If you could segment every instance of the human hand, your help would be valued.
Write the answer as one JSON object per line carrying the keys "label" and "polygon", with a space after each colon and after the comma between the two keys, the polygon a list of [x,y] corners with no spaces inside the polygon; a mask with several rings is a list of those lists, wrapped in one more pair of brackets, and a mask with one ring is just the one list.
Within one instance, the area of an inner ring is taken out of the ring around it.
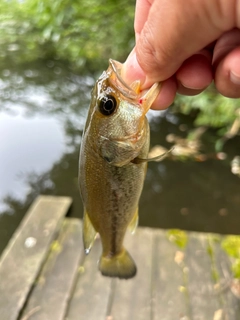
{"label": "human hand", "polygon": [[240,98],[240,0],[137,0],[134,25],[135,29],[136,45],[124,64],[123,69],[123,78],[129,83],[137,79],[141,79],[142,89],[147,89],[155,82],[162,82],[162,89],[152,107],[156,109],[165,109],[173,102],[176,92],[186,95],[194,95],[203,91],[214,79],[216,88],[222,95],[232,98]]}

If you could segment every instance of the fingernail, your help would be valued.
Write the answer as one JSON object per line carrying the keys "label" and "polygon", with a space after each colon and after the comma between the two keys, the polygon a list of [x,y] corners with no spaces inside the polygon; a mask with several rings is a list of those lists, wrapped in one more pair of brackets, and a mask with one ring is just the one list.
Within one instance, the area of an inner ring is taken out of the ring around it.
{"label": "fingernail", "polygon": [[134,70],[136,70],[137,68],[137,71],[140,67],[137,60],[136,55],[136,53],[134,49],[133,50],[129,55],[125,63],[126,63],[128,67]]}
{"label": "fingernail", "polygon": [[235,84],[240,85],[240,75],[237,74],[232,71],[230,71],[230,80]]}

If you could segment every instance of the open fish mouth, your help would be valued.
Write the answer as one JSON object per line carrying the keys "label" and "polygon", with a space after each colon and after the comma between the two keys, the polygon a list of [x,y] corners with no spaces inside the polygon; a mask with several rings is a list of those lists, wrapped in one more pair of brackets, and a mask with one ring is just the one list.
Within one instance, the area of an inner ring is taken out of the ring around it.
{"label": "open fish mouth", "polygon": [[109,70],[110,75],[109,79],[112,86],[113,86],[126,98],[136,101],[138,97],[140,87],[140,83],[139,81],[135,91],[133,87],[132,87],[127,84],[123,79],[121,75],[122,64],[117,61],[110,59],[109,62],[109,67],[108,72]]}
{"label": "open fish mouth", "polygon": [[107,71],[109,75],[109,80],[112,86],[116,89],[127,99],[134,102],[142,111],[145,116],[152,104],[158,95],[161,89],[161,83],[154,83],[150,89],[146,91],[146,92],[143,96],[140,88],[141,84],[139,80],[135,81],[129,85],[125,82],[121,75],[122,64],[117,61],[110,59],[109,62],[109,67]]}

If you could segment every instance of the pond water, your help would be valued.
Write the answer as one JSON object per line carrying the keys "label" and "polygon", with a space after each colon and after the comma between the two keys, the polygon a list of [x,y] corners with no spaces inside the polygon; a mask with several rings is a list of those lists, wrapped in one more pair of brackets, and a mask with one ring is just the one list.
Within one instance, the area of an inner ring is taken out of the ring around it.
{"label": "pond water", "polygon": [[[73,197],[73,205],[70,211],[70,216],[82,217],[83,210],[77,182],[79,146],[89,104],[91,88],[97,75],[77,74],[65,65],[55,60],[16,68],[6,65],[0,69],[0,178],[0,252],[1,252],[32,202],[38,194],[45,194],[69,196]],[[235,156],[240,154],[240,135],[227,141],[221,154],[216,154],[214,147],[217,136],[214,130],[204,129],[195,142],[201,152],[200,156],[172,156],[161,162],[150,163],[140,203],[140,225],[164,228],[179,228],[198,231],[240,234],[240,178],[231,171],[231,163]],[[148,114],[151,127],[151,144],[169,148],[174,144],[185,145],[187,134],[191,131],[196,133],[191,117],[175,114],[170,110],[161,112],[152,111]]]}

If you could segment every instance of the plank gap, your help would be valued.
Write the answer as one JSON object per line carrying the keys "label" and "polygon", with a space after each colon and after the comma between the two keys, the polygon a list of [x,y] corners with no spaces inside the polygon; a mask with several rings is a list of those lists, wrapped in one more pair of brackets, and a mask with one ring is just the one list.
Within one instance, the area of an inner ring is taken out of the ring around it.
{"label": "plank gap", "polygon": [[112,278],[111,281],[109,297],[108,304],[107,303],[106,319],[111,319],[112,308],[113,306],[116,290],[117,284],[117,280],[116,278]]}
{"label": "plank gap", "polygon": [[152,259],[151,276],[151,298],[151,304],[150,319],[153,320],[155,316],[155,310],[154,306],[156,302],[155,303],[156,297],[156,281],[154,281],[155,277],[153,276],[156,274],[157,270],[157,261],[156,257],[157,247],[157,235],[155,229],[154,231],[152,243],[152,254],[151,261]]}
{"label": "plank gap", "polygon": [[67,315],[69,312],[70,305],[75,293],[78,283],[79,279],[81,276],[81,271],[80,271],[84,264],[86,257],[86,255],[84,251],[83,251],[80,258],[79,265],[77,272],[76,272],[73,284],[69,297],[69,299],[66,310],[65,311],[64,319],[68,319]]}

